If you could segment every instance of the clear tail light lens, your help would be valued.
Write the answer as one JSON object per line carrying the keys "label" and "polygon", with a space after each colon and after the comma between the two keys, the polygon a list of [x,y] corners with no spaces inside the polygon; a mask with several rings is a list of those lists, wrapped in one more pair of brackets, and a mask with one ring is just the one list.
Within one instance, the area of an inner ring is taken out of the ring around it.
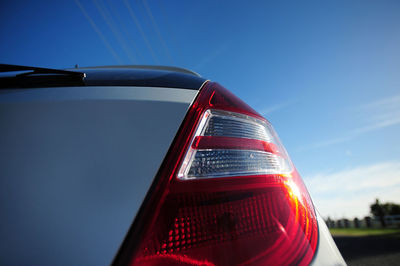
{"label": "clear tail light lens", "polygon": [[178,178],[185,180],[189,179],[210,178],[267,174],[289,174],[292,170],[288,157],[268,122],[251,116],[231,112],[209,109],[203,115],[189,149],[186,155],[181,168],[178,174]]}
{"label": "clear tail light lens", "polygon": [[318,242],[318,227],[312,203],[305,187],[269,122],[231,93],[217,84],[208,82],[202,89],[189,111],[174,142],[116,259],[114,264],[147,265],[259,265],[272,264],[276,265],[295,264],[306,265],[311,262]]}

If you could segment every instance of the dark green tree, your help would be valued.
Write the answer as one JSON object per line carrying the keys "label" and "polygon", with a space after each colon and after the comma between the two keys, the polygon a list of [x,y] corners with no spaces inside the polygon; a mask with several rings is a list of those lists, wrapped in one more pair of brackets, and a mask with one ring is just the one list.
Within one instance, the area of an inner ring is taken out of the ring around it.
{"label": "dark green tree", "polygon": [[376,202],[374,204],[370,205],[370,211],[374,216],[379,217],[381,224],[382,227],[386,227],[386,224],[384,219],[385,213],[385,211],[382,205],[381,203],[380,205],[379,199],[376,199]]}
{"label": "dark green tree", "polygon": [[398,204],[393,203],[389,202],[385,203],[384,204],[380,203],[378,199],[376,199],[375,203],[370,205],[370,211],[374,216],[379,217],[382,227],[385,227],[386,225],[384,218],[387,215],[400,215],[400,205]]}

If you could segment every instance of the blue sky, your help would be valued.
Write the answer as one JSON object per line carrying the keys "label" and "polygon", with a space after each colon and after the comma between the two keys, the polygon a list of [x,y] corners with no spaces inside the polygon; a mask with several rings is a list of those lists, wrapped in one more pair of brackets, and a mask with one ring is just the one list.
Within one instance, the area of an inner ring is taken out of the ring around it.
{"label": "blue sky", "polygon": [[102,0],[40,1],[16,1],[0,2],[1,23],[0,62],[5,63],[61,68],[84,66],[128,64],[150,64],[173,65],[189,68],[212,80],[217,81],[235,93],[271,121],[308,186],[316,205],[323,215],[336,218],[368,215],[368,206],[376,198],[400,202],[400,29],[400,1],[307,1],[303,2],[233,1]]}

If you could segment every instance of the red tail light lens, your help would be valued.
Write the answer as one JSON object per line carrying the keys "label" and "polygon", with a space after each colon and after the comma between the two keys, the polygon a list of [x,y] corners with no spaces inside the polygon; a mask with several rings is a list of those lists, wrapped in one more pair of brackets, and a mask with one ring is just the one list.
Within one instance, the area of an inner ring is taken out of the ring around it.
{"label": "red tail light lens", "polygon": [[142,208],[137,217],[133,228],[126,241],[133,243],[120,250],[132,265],[222,265],[309,264],[314,255],[318,239],[318,228],[314,210],[306,189],[269,122],[235,96],[217,84],[209,82],[204,86],[193,104]]}

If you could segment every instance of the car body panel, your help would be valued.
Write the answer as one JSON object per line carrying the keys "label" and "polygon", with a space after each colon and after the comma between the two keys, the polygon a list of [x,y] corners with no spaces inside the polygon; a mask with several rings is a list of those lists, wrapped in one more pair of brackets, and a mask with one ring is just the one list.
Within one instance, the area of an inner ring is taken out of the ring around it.
{"label": "car body panel", "polygon": [[311,265],[319,265],[323,266],[334,265],[346,265],[346,264],[335,243],[330,233],[328,228],[325,223],[318,211],[317,214],[319,241],[317,250]]}
{"label": "car body panel", "polygon": [[0,223],[0,232],[3,240],[0,245],[0,265],[107,265],[111,263],[130,226],[175,135],[197,91],[171,88],[127,87],[72,87],[14,90],[3,90],[0,95],[0,123],[5,126],[0,132],[0,167],[1,171],[0,188],[0,209],[2,216]]}

